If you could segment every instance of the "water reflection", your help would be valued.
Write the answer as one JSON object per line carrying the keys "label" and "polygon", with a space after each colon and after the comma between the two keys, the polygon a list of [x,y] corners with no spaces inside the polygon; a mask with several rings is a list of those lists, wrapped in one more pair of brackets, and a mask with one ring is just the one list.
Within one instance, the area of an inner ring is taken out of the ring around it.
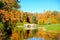
{"label": "water reflection", "polygon": [[44,40],[44,38],[40,37],[42,38],[38,38],[32,37],[34,38],[24,39],[27,40]]}

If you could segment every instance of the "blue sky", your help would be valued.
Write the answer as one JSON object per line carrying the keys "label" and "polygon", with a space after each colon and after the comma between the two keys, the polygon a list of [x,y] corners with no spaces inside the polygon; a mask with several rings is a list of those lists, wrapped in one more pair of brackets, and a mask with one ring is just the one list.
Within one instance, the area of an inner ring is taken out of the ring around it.
{"label": "blue sky", "polygon": [[53,11],[54,10],[60,11],[60,7],[59,3],[60,5],[60,0],[19,0],[22,2],[18,3],[22,6],[21,7],[20,9],[23,11],[28,12],[43,12],[49,10]]}

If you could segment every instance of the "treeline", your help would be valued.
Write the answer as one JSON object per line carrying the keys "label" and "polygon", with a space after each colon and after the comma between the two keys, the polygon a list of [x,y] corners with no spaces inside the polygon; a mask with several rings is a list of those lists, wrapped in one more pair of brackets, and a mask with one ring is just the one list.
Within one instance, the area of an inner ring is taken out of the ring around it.
{"label": "treeline", "polygon": [[17,22],[24,23],[29,23],[42,24],[51,24],[60,23],[60,12],[56,11],[48,11],[41,13],[32,13],[26,12],[15,10],[8,11],[4,10],[0,10],[0,22],[5,23],[6,21],[10,21],[12,23],[16,22],[17,24]]}
{"label": "treeline", "polygon": [[30,23],[43,24],[49,24],[56,23],[60,23],[59,19],[60,20],[59,14],[60,16],[60,12],[56,11],[45,11],[47,12],[39,13],[33,13],[25,12],[21,12],[22,15],[20,17],[20,22],[26,22]]}
{"label": "treeline", "polygon": [[34,13],[24,12],[22,13],[23,15],[22,14],[23,18],[22,16],[23,22],[25,21],[26,22],[39,24],[53,24],[60,23],[60,15],[59,17],[60,13],[60,12],[56,11],[46,11],[42,13]]}

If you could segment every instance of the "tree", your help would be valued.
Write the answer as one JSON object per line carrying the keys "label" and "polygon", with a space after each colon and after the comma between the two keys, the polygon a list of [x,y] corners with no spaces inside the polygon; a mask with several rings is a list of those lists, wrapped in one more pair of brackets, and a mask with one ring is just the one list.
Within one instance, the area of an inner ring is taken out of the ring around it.
{"label": "tree", "polygon": [[12,9],[19,8],[18,1],[16,0],[1,0],[2,4],[0,5],[4,5],[3,8],[4,9],[8,10]]}
{"label": "tree", "polygon": [[32,16],[32,20],[34,24],[35,23],[36,25],[37,21],[35,16]]}
{"label": "tree", "polygon": [[[6,37],[8,37],[8,39],[6,38],[4,40],[8,40],[10,38],[11,34],[12,33],[11,30],[13,29],[13,27],[16,27],[16,22],[17,22],[17,20],[19,20],[20,17],[20,15],[19,15],[19,11],[15,11],[15,9],[18,9],[19,8],[18,2],[16,0],[0,0],[0,3],[1,5],[0,5],[0,22],[2,22],[4,27],[4,30],[6,34]],[[14,11],[13,11],[14,10]]]}
{"label": "tree", "polygon": [[59,22],[57,23],[60,23],[60,13],[58,13],[55,18],[57,18],[55,19]]}
{"label": "tree", "polygon": [[52,15],[56,16],[59,12],[58,11],[54,11],[53,10]]}
{"label": "tree", "polygon": [[0,9],[2,9],[4,5],[0,0]]}

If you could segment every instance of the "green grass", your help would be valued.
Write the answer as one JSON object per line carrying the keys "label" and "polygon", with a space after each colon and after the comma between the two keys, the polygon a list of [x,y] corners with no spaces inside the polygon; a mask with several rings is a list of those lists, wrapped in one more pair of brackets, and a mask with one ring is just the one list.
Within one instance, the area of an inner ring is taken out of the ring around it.
{"label": "green grass", "polygon": [[46,28],[47,32],[49,30],[53,30],[60,31],[60,24],[51,24],[49,25],[39,25],[42,27]]}

